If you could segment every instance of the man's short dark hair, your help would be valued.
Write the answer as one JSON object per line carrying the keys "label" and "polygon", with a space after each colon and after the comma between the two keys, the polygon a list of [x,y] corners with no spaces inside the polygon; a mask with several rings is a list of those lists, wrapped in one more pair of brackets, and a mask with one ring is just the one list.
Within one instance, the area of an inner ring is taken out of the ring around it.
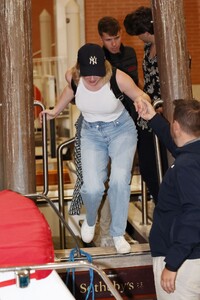
{"label": "man's short dark hair", "polygon": [[195,99],[178,99],[173,101],[174,106],[175,106],[173,115],[173,119],[177,121],[181,127],[183,131],[184,131],[189,134],[192,134],[197,137],[200,137],[200,101],[199,101]]}
{"label": "man's short dark hair", "polygon": [[151,8],[142,6],[136,10],[126,16],[124,20],[124,26],[126,30],[126,32],[130,35],[136,35],[136,36],[144,33],[147,32],[151,34],[154,34],[152,12]]}
{"label": "man's short dark hair", "polygon": [[98,32],[101,37],[104,34],[102,33],[106,33],[110,36],[116,36],[121,29],[121,27],[117,19],[114,18],[110,16],[106,16],[102,18],[101,18],[98,23]]}

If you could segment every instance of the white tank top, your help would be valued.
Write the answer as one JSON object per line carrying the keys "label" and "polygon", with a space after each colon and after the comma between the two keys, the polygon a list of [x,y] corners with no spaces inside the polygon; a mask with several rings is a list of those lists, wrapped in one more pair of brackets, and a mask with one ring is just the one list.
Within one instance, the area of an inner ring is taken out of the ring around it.
{"label": "white tank top", "polygon": [[106,83],[103,87],[96,91],[91,91],[87,89],[84,85],[82,78],[81,77],[78,85],[75,98],[77,107],[81,111],[83,116],[86,121],[91,122],[101,121],[106,122],[110,122],[116,120],[120,115],[124,109],[124,107],[120,100],[116,98],[114,94],[110,88],[110,82]]}

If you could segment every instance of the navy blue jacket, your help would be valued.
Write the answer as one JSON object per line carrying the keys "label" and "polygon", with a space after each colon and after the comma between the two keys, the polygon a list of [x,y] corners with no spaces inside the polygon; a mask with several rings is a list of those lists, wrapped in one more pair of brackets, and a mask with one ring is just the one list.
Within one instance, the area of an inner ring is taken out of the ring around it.
{"label": "navy blue jacket", "polygon": [[153,222],[150,234],[149,240],[151,251],[153,257],[164,256],[167,268],[172,271],[176,271],[186,259],[195,259],[200,258],[200,138],[181,147],[177,147],[173,141],[170,134],[169,123],[165,122],[164,118],[157,114],[149,123],[150,126],[174,156],[175,160],[166,173],[160,186],[158,197],[158,203],[154,210]]}

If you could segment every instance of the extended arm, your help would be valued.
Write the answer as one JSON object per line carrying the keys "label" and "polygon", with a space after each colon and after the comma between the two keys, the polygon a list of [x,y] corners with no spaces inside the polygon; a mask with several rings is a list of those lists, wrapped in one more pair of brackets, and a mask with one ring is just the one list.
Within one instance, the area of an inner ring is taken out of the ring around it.
{"label": "extended arm", "polygon": [[125,94],[133,101],[136,108],[136,111],[140,112],[143,108],[143,104],[141,100],[147,101],[151,102],[151,101],[150,97],[139,88],[134,82],[130,76],[123,72],[118,69],[117,68],[116,76],[116,80],[119,87],[121,91]]}
{"label": "extended arm", "polygon": [[155,111],[152,105],[148,102],[142,100],[145,106],[145,109],[143,106],[143,110],[139,112],[140,117],[148,121],[148,125],[152,128],[154,132],[173,156],[176,157],[176,151],[177,147],[172,138],[170,130],[170,124],[164,117],[157,113]]}
{"label": "extended arm", "polygon": [[65,77],[66,77],[68,84],[63,90],[54,108],[52,109],[47,109],[41,112],[40,115],[40,122],[42,119],[42,117],[45,113],[47,116],[47,120],[49,120],[53,119],[59,115],[67,106],[74,97],[74,93],[71,87],[71,73],[69,72],[67,72]]}

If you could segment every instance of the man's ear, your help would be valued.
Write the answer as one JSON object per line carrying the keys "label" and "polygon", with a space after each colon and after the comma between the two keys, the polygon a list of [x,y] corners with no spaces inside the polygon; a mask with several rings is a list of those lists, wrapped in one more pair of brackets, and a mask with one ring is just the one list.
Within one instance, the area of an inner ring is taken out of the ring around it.
{"label": "man's ear", "polygon": [[179,123],[175,120],[173,122],[173,129],[176,134],[178,134],[179,133],[181,128]]}

